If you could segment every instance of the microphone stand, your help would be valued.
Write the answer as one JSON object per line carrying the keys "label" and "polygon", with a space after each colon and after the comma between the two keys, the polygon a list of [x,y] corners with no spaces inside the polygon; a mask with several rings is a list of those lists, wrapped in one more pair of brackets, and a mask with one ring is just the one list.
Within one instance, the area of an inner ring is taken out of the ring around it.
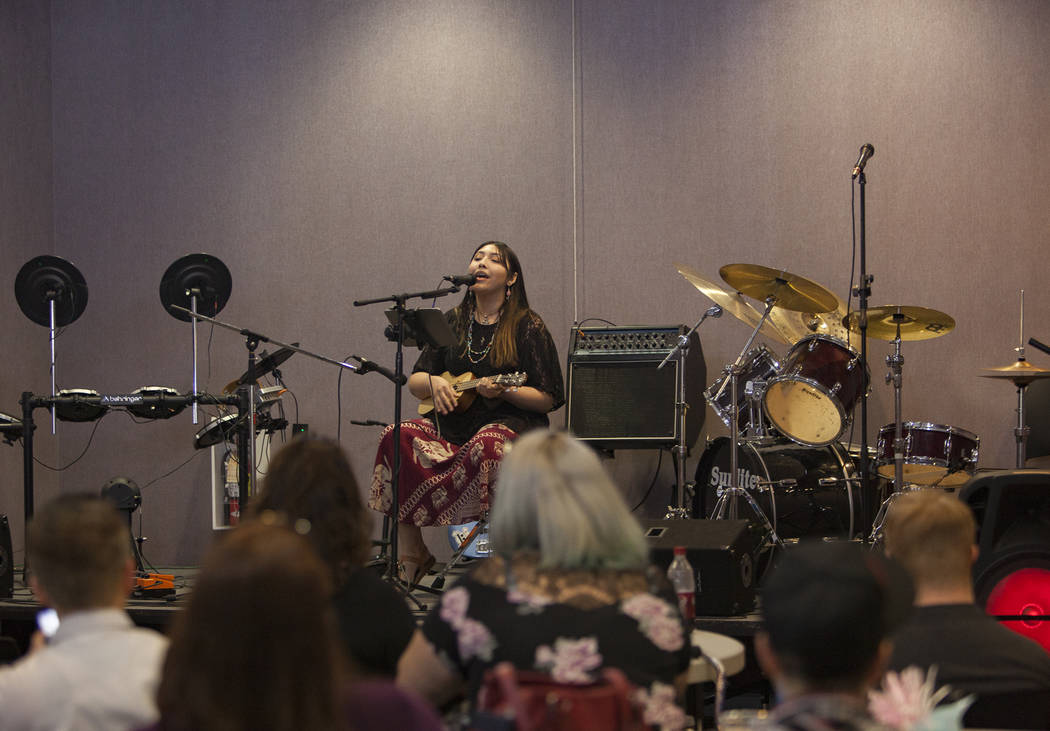
{"label": "microphone stand", "polygon": [[[409,314],[404,305],[408,299],[434,299],[460,291],[459,285],[423,292],[395,294],[386,297],[353,301],[355,307],[388,302],[392,303],[396,317],[392,329],[393,339],[396,344],[394,377],[395,389],[394,399],[393,444],[391,479],[391,519],[389,523],[389,539],[384,538],[384,550],[388,550],[384,577],[399,588],[402,584],[398,579],[398,545],[401,463],[402,385],[408,380],[404,375],[403,357],[406,320]],[[410,595],[411,586],[405,581],[405,592],[421,610],[425,607]],[[416,333],[432,340],[430,333]]]}
{"label": "microphone stand", "polygon": [[[865,196],[866,178],[862,167],[857,176],[860,192],[860,284],[854,288],[853,294],[859,298],[860,357],[862,368],[868,370],[867,340],[868,318],[868,301],[871,291],[871,284],[874,278],[866,273],[866,205]],[[859,466],[860,486],[859,495],[860,513],[864,520],[868,520],[870,508],[865,487],[868,483],[870,465],[868,441],[868,394],[870,389],[864,389],[862,393],[861,406],[861,449]]]}
{"label": "microphone stand", "polygon": [[[675,493],[665,515],[665,519],[689,517],[686,505],[686,489],[691,487],[690,491],[695,490],[695,484],[687,482],[685,476],[685,466],[688,450],[686,442],[686,413],[688,406],[685,400],[685,371],[690,339],[704,321],[709,317],[721,317],[722,307],[717,305],[708,309],[690,330],[680,335],[675,346],[659,364],[657,370],[661,369],[673,358],[677,357],[676,392],[676,421],[677,438],[673,451],[675,456],[676,474]],[[692,503],[692,494],[688,502]]]}

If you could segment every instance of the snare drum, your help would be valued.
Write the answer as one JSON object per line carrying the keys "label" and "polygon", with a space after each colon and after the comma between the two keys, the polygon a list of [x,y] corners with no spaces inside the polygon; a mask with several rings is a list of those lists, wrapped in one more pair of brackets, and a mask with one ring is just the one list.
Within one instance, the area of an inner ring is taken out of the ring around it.
{"label": "snare drum", "polygon": [[[956,487],[968,481],[976,471],[979,452],[979,437],[971,432],[955,427],[939,424],[919,422],[903,422],[902,429],[904,458],[903,477],[906,482],[918,485],[936,485],[942,487]],[[895,422],[880,428],[877,445],[879,474],[893,481],[895,474],[895,463],[893,446],[896,430]]]}
{"label": "snare drum", "polygon": [[[747,384],[765,384],[779,373],[780,365],[771,352],[763,344],[747,352],[741,367],[741,372],[738,378],[738,387],[737,402],[740,416],[738,426],[741,433],[751,426],[759,427],[761,425],[753,423],[761,417],[761,413],[752,415],[748,405]],[[704,392],[705,399],[726,426],[730,426],[733,406],[731,395],[731,384],[725,372]]]}
{"label": "snare drum", "polygon": [[763,402],[765,412],[774,428],[797,443],[810,446],[823,446],[836,441],[845,430],[854,407],[868,387],[870,379],[868,369],[862,366],[858,354],[844,342],[829,336],[816,334],[802,339],[792,347],[785,362],[782,374],[767,384]]}
{"label": "snare drum", "polygon": [[[834,443],[820,447],[805,447],[785,439],[741,442],[738,464],[738,486],[747,489],[782,539],[812,536],[848,538],[859,531],[865,534],[870,526],[862,524],[859,483],[844,479],[856,476],[853,461],[840,444]],[[712,441],[700,459],[695,478],[694,515],[707,518],[725,489],[730,486],[732,439],[720,437]],[[751,518],[750,508],[738,505],[738,515]]]}

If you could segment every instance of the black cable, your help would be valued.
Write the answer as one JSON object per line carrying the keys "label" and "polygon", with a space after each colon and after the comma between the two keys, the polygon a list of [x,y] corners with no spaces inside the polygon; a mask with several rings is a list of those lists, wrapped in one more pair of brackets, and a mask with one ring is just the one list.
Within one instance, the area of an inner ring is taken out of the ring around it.
{"label": "black cable", "polygon": [[[661,449],[659,453],[658,463],[649,487],[639,503],[631,510],[632,513],[636,511],[645,503],[652,491],[659,477],[660,470],[662,466],[663,450]],[[677,471],[677,466],[674,467]]]}
{"label": "black cable", "polygon": [[[338,444],[341,440],[341,382],[344,368],[340,367],[337,379],[337,426],[336,441]],[[353,356],[349,354],[341,360],[344,362]]]}
{"label": "black cable", "polygon": [[46,464],[34,456],[34,461],[42,467],[54,472],[62,472],[77,463],[87,452],[93,440],[94,435],[106,414],[105,413],[98,418],[93,428],[86,445],[79,456],[65,466],[56,468]]}
{"label": "black cable", "polygon": [[202,454],[206,453],[207,449],[195,449],[193,454],[187,459],[172,469],[156,478],[152,479],[141,486],[140,490],[143,490],[161,480],[166,478],[186,465],[190,462],[198,457]]}

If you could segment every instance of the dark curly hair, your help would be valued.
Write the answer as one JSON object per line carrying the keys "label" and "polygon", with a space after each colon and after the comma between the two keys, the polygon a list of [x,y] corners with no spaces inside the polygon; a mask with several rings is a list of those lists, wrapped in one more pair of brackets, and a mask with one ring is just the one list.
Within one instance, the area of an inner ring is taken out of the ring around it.
{"label": "dark curly hair", "polygon": [[308,437],[296,437],[280,450],[271,461],[259,493],[248,505],[248,518],[257,518],[267,511],[278,513],[290,524],[303,519],[310,522],[308,537],[330,569],[336,586],[341,585],[348,575],[365,563],[370,552],[372,520],[362,501],[358,485],[345,452],[336,442],[327,439]]}

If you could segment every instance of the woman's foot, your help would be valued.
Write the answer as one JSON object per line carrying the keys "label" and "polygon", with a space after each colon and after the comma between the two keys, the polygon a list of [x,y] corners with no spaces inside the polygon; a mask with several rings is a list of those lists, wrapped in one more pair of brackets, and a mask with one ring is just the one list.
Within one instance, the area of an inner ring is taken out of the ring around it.
{"label": "woman's foot", "polygon": [[435,557],[424,547],[425,553],[415,555],[402,552],[400,559],[400,563],[402,572],[402,577],[411,589],[423,579],[434,565],[436,561]]}

